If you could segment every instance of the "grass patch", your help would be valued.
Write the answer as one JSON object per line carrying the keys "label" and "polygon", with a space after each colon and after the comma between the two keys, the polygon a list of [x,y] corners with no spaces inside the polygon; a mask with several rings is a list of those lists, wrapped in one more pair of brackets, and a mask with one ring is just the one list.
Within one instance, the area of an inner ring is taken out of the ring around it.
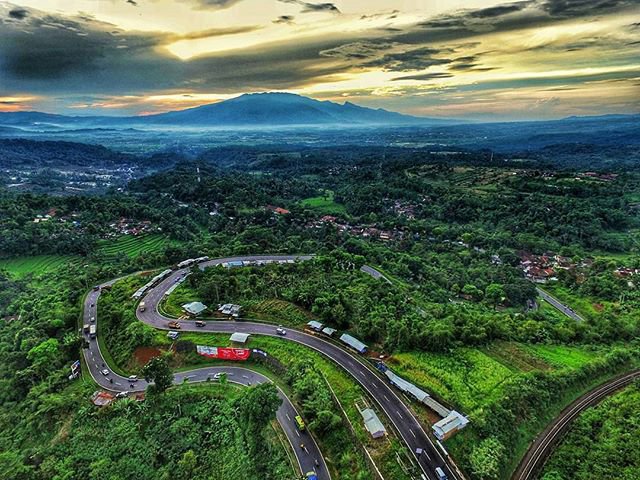
{"label": "grass patch", "polygon": [[333,215],[338,214],[345,214],[346,210],[345,206],[335,202],[334,196],[334,192],[330,190],[325,190],[323,195],[308,198],[301,200],[300,204],[305,207],[320,213]]}

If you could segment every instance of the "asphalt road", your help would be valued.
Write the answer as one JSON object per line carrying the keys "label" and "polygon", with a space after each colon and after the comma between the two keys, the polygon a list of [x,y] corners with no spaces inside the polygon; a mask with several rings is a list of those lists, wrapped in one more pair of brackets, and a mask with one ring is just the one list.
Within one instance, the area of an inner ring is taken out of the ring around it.
{"label": "asphalt road", "polygon": [[[302,474],[315,471],[319,479],[327,480],[331,478],[324,459],[314,438],[308,432],[299,432],[295,424],[294,417],[299,414],[289,399],[279,389],[279,395],[283,402],[276,413],[276,417],[282,428],[295,453]],[[144,391],[149,384],[142,378],[132,383],[128,378],[118,375],[110,370],[101,352],[97,339],[90,339],[88,333],[82,332],[83,337],[88,343],[88,348],[82,350],[85,362],[92,377],[102,388],[115,392],[129,392]],[[242,367],[226,366],[214,366],[176,373],[174,377],[174,384],[178,385],[186,382],[203,382],[209,380],[215,381],[214,375],[218,373],[226,373],[229,382],[247,386],[272,381],[259,373]],[[97,336],[101,335],[98,325],[97,305],[101,290],[96,291],[91,290],[84,301],[83,324],[97,324]],[[117,279],[101,284],[101,288],[115,283]],[[110,371],[106,376],[102,372],[105,368]]]}
{"label": "asphalt road", "polygon": [[[451,480],[463,477],[457,470],[453,470],[429,437],[418,420],[397,393],[395,389],[355,354],[348,351],[321,337],[290,329],[285,337],[278,336],[273,325],[240,321],[210,321],[203,327],[196,327],[194,321],[181,320],[181,330],[186,331],[229,333],[238,332],[272,336],[287,341],[294,341],[316,350],[345,369],[372,397],[389,418],[405,443],[413,454],[427,479],[438,480],[435,470],[439,466]],[[171,319],[160,314],[157,307],[165,292],[190,269],[186,268],[175,271],[147,294],[142,300],[146,306],[145,312],[136,311],[138,319],[158,329],[169,330],[168,323]],[[231,261],[267,260],[272,261],[303,260],[313,258],[310,256],[262,256],[223,257],[201,263],[200,268],[205,268]],[[416,449],[421,449],[422,453],[418,455]]]}
{"label": "asphalt road", "polygon": [[557,444],[567,432],[572,421],[586,409],[600,402],[607,396],[640,378],[640,370],[636,370],[608,381],[574,401],[535,439],[526,453],[512,477],[512,480],[534,480]]}
{"label": "asphalt road", "polygon": [[545,291],[540,288],[536,287],[537,292],[543,300],[547,301],[551,305],[562,313],[566,315],[576,321],[581,322],[585,320],[573,310],[569,307],[565,305]]}

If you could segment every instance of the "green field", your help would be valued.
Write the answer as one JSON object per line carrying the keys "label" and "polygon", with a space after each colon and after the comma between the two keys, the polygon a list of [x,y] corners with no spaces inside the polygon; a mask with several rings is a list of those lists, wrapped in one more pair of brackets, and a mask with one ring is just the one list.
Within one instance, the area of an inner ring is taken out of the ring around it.
{"label": "green field", "polygon": [[125,235],[112,240],[101,240],[98,244],[98,252],[109,257],[115,257],[123,254],[129,257],[136,257],[143,253],[153,253],[161,251],[165,247],[171,244],[171,241],[165,236],[158,234],[152,234],[148,235],[141,235],[137,236],[129,235]]}
{"label": "green field", "polygon": [[414,352],[395,354],[387,360],[388,365],[397,373],[420,386],[468,414],[472,413],[500,398],[503,393],[502,385],[506,381],[525,372],[576,368],[587,363],[597,356],[596,352],[574,347],[543,345],[524,345],[513,342],[500,342],[485,348],[460,348],[448,354],[443,354],[424,352]]}
{"label": "green field", "polygon": [[316,211],[323,214],[342,214],[346,213],[345,206],[334,201],[334,191],[326,190],[323,195],[304,199],[300,202],[302,206]]}
{"label": "green field", "polygon": [[40,255],[38,256],[18,257],[6,259],[0,259],[0,270],[7,270],[12,276],[21,277],[31,273],[35,275],[50,272],[70,263],[79,263],[80,257],[57,255]]}

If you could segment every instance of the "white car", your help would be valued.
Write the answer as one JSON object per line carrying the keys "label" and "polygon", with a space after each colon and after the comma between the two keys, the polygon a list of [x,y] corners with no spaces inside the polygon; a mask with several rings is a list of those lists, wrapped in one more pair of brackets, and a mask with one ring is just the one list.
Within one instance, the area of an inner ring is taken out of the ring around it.
{"label": "white car", "polygon": [[138,381],[138,377],[136,375],[132,375],[128,377],[128,381],[134,383],[132,382],[136,382]]}
{"label": "white car", "polygon": [[223,373],[224,372],[218,372],[213,375],[213,379],[215,380],[219,380],[222,377]]}
{"label": "white car", "polygon": [[116,398],[126,398],[129,394],[129,392],[128,391],[124,391],[116,394]]}
{"label": "white car", "polygon": [[95,321],[95,317],[92,316],[90,319],[90,322],[94,323]]}
{"label": "white car", "polygon": [[276,328],[276,333],[279,335],[284,336],[288,333],[287,332],[282,326],[280,326]]}
{"label": "white car", "polygon": [[110,371],[109,370],[105,368],[106,369],[101,370],[101,372],[104,376],[108,376],[110,373]]}

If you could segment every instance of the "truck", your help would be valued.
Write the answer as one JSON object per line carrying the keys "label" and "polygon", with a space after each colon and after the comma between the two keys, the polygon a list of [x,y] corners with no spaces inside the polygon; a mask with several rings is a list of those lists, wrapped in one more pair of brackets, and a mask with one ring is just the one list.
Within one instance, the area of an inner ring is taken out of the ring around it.
{"label": "truck", "polygon": [[146,306],[144,301],[143,301],[141,302],[140,302],[139,306],[139,310],[140,312],[144,312],[146,310]]}
{"label": "truck", "polygon": [[96,326],[95,324],[91,324],[89,330],[89,335],[91,339],[96,338]]}
{"label": "truck", "polygon": [[168,322],[168,327],[172,329],[180,329],[181,327],[180,323],[176,321],[172,321]]}

